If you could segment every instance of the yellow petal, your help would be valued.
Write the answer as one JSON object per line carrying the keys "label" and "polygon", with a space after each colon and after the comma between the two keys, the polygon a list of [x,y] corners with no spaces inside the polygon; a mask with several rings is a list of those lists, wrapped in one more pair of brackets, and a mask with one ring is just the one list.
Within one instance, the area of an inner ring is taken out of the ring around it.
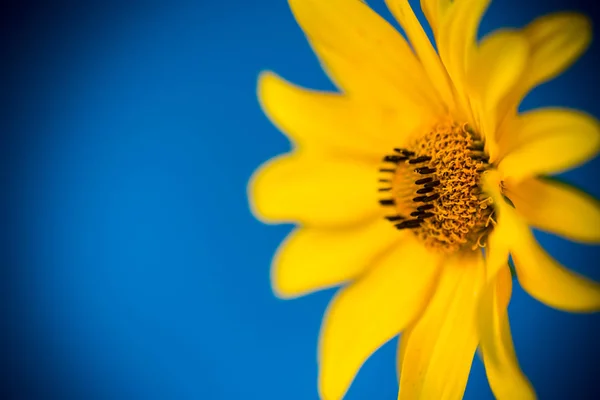
{"label": "yellow petal", "polygon": [[562,12],[547,15],[537,19],[527,26],[524,31],[530,43],[533,50],[531,62],[531,68],[528,68],[528,74],[524,81],[534,86],[553,78],[561,73],[580,57],[590,44],[592,36],[591,20],[583,14],[571,12]]}
{"label": "yellow petal", "polygon": [[527,26],[523,31],[530,45],[531,52],[526,72],[520,80],[513,92],[508,98],[501,112],[502,116],[510,108],[515,109],[526,94],[535,87],[557,76],[571,66],[584,52],[590,44],[592,36],[591,22],[585,15],[572,12],[559,12],[540,17]]}
{"label": "yellow petal", "polygon": [[498,224],[507,224],[512,233],[509,237],[509,245],[520,284],[531,296],[551,307],[572,312],[591,312],[600,310],[600,284],[590,280],[574,272],[570,271],[561,265],[542,249],[535,239],[523,218],[517,214],[515,209],[503,201],[496,201],[495,207],[499,214]]}
{"label": "yellow petal", "polygon": [[511,400],[515,399],[524,400],[536,398],[534,389],[520,368],[515,352],[511,334],[507,308],[511,296],[512,278],[505,261],[505,267],[498,273],[497,278],[488,285],[481,298],[478,313],[478,330],[480,337],[480,347],[483,358],[488,380],[496,399],[501,400]]}
{"label": "yellow petal", "polygon": [[439,57],[428,38],[420,23],[407,0],[386,0],[386,4],[394,16],[405,32],[426,72],[437,91],[441,99],[448,105],[452,107],[454,104],[454,97],[451,83],[444,67]]}
{"label": "yellow petal", "polygon": [[393,27],[361,1],[351,0],[290,0],[289,4],[296,19],[304,31],[312,46],[332,78],[342,90],[354,96],[363,97],[375,102],[396,105],[400,108],[410,108],[417,112],[424,107],[439,108],[442,104],[437,100],[433,87],[404,39]]}
{"label": "yellow petal", "polygon": [[428,21],[433,33],[437,40],[438,35],[440,27],[442,23],[444,17],[448,9],[452,4],[451,0],[420,0],[421,8]]}
{"label": "yellow petal", "polygon": [[488,237],[485,249],[486,263],[486,276],[488,281],[495,279],[499,271],[507,265],[509,254],[508,237],[511,233],[507,225],[496,225]]}
{"label": "yellow petal", "polygon": [[407,113],[363,103],[339,94],[315,91],[301,88],[290,83],[270,72],[261,73],[258,84],[258,96],[262,107],[273,123],[300,147],[334,152],[373,156],[379,161],[383,155],[402,144],[402,140],[418,127],[421,122],[417,115]]}
{"label": "yellow petal", "polygon": [[484,38],[479,47],[474,53],[472,61],[469,67],[469,80],[470,86],[477,94],[485,106],[486,111],[494,109],[501,98],[507,94],[523,72],[528,57],[528,45],[524,37],[516,31],[504,30],[494,33]]}
{"label": "yellow petal", "polygon": [[311,226],[348,226],[380,217],[386,211],[379,203],[380,196],[377,186],[380,175],[376,165],[362,163],[358,160],[323,159],[297,153],[277,157],[263,164],[254,174],[249,183],[249,197],[252,211],[256,217],[267,223],[281,223],[294,222]]}
{"label": "yellow petal", "polygon": [[319,389],[322,400],[342,399],[360,367],[373,352],[396,335],[420,313],[428,299],[439,270],[438,257],[424,249],[420,243],[408,235],[407,240],[379,260],[373,267],[368,274],[339,292],[332,301],[324,318],[320,339],[319,352]]}
{"label": "yellow petal", "polygon": [[517,184],[505,183],[505,194],[511,200],[519,214],[523,216],[528,223],[536,228],[556,234],[572,240],[587,243],[600,243],[600,202],[589,195],[565,183],[554,180],[535,178],[529,178]]}
{"label": "yellow petal", "polygon": [[438,43],[439,53],[454,84],[461,93],[463,92],[464,82],[476,44],[477,34],[478,27],[482,17],[488,7],[491,0],[475,0],[471,1],[458,1],[453,3],[448,12],[445,23],[442,27],[439,37],[440,39]]}
{"label": "yellow petal", "polygon": [[437,399],[441,400],[462,398],[477,345],[478,339],[475,318],[478,298],[485,282],[485,270],[480,252],[473,252],[453,259],[442,267],[443,272],[432,299],[420,319],[401,336],[399,353],[400,385],[399,399]]}
{"label": "yellow petal", "polygon": [[371,223],[351,228],[339,229],[324,229],[300,227],[293,231],[281,245],[274,258],[271,271],[271,281],[274,292],[281,298],[291,298],[301,296],[314,291],[342,284],[358,277],[366,270],[371,267],[382,254],[388,251],[402,239],[408,232],[399,232],[388,220],[378,219]]}
{"label": "yellow petal", "polygon": [[588,160],[597,154],[600,149],[600,125],[596,119],[581,112],[564,109],[552,109],[548,108],[536,110],[522,114],[507,125],[499,143],[499,149],[501,160],[498,167],[505,177],[517,182],[528,177],[545,174],[554,174],[574,167]]}
{"label": "yellow petal", "polygon": [[467,80],[472,103],[476,109],[476,118],[480,132],[486,139],[486,145],[492,161],[497,157],[497,152],[495,134],[497,123],[496,118],[496,110],[500,101],[512,88],[522,74],[525,67],[528,55],[528,44],[524,37],[517,32],[505,30],[496,32],[484,38],[479,48],[475,51],[470,66]]}

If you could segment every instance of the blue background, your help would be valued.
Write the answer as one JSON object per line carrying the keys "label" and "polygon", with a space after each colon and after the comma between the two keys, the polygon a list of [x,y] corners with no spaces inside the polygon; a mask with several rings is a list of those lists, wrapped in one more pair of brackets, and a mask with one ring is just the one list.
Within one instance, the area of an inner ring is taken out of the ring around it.
{"label": "blue background", "polygon": [[[258,164],[290,147],[260,111],[254,94],[258,71],[269,68],[304,86],[332,89],[283,0],[190,2],[101,2],[16,6],[2,11],[2,144],[0,148],[2,170],[2,398],[13,399],[316,399],[316,344],[321,316],[333,291],[326,291],[293,301],[276,300],[269,288],[269,265],[272,254],[291,226],[264,226],[252,218],[246,200],[246,183]],[[514,338],[522,366],[543,399],[600,398],[596,367],[600,352],[598,315],[574,315],[555,311],[534,301],[517,286],[510,309]],[[587,54],[566,74],[531,93],[523,108],[557,104],[579,108],[600,117],[597,68],[600,48],[596,40]],[[395,339],[368,360],[348,394],[347,399],[396,399]],[[598,25],[598,14],[591,2],[496,0],[485,18],[481,32],[502,26],[522,26],[536,16],[568,7],[589,12]],[[599,248],[571,243],[539,233],[540,242],[565,264],[600,281]],[[564,176],[600,198],[597,160]],[[480,360],[474,361],[466,399],[492,398]],[[382,0],[373,0],[373,7],[390,19]]]}

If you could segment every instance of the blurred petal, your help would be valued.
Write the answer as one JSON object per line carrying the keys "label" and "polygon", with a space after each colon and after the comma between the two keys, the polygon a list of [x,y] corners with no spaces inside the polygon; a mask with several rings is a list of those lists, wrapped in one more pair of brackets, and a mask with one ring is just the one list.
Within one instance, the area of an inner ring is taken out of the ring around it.
{"label": "blurred petal", "polygon": [[462,399],[473,359],[478,343],[478,339],[475,321],[478,298],[485,282],[485,269],[482,256],[478,251],[455,257],[443,265],[441,277],[433,296],[423,315],[401,336],[399,353],[400,385],[399,400],[410,399]]}
{"label": "blurred petal", "polygon": [[441,107],[441,103],[437,100],[434,89],[417,60],[402,36],[388,23],[364,2],[355,0],[289,0],[290,6],[294,15],[326,69],[340,88],[354,96],[365,97],[373,101],[396,105],[404,110],[408,108],[416,112],[422,109]]}
{"label": "blurred petal", "polygon": [[488,281],[494,280],[501,269],[507,266],[509,255],[508,236],[511,232],[506,225],[496,225],[488,237],[485,249],[486,251],[485,257],[486,259],[486,277]]}
{"label": "blurred petal", "polygon": [[486,139],[486,143],[491,159],[495,159],[497,155],[495,134],[497,122],[496,117],[496,110],[500,101],[511,89],[522,74],[525,67],[528,55],[528,45],[524,37],[515,31],[498,31],[484,38],[479,48],[473,52],[473,56],[470,66],[467,80],[471,97],[471,105],[474,106],[478,129]]}
{"label": "blurred petal", "polygon": [[476,46],[477,32],[480,21],[489,5],[490,0],[473,0],[471,1],[457,1],[452,4],[447,13],[445,22],[441,28],[438,43],[438,47],[439,53],[450,76],[459,93],[464,93],[464,85],[468,67]]}
{"label": "blurred petal", "polygon": [[500,114],[504,115],[511,107],[515,110],[527,93],[535,87],[559,75],[572,65],[588,48],[592,38],[592,28],[590,19],[582,14],[571,12],[559,12],[539,17],[522,30],[529,43],[530,55],[527,68],[516,87],[501,108]]}
{"label": "blurred petal", "polygon": [[470,88],[475,91],[487,110],[494,110],[501,98],[507,94],[522,74],[526,64],[528,53],[528,46],[524,37],[515,31],[502,30],[494,33],[484,38],[474,54],[469,70],[469,78]]}
{"label": "blurred petal", "polygon": [[518,213],[524,217],[528,224],[536,228],[556,234],[575,241],[591,243],[600,243],[600,201],[568,184],[554,180],[535,178],[529,178],[517,184],[507,182],[505,186],[505,194],[513,203]]}
{"label": "blurred petal", "polygon": [[453,1],[449,0],[420,0],[421,8],[428,21],[431,28],[437,41],[438,35],[444,16],[451,5]]}
{"label": "blurred petal", "polygon": [[448,105],[454,105],[454,96],[450,80],[445,68],[413,11],[408,0],[386,0],[386,4],[394,16],[405,32],[426,72],[442,100]]}
{"label": "blurred petal", "polygon": [[544,251],[535,239],[523,218],[509,205],[503,201],[497,201],[495,205],[499,215],[498,224],[507,224],[506,229],[510,229],[512,233],[508,237],[509,243],[519,282],[523,288],[533,297],[551,307],[572,312],[592,312],[600,310],[600,284],[586,278],[565,268]]}
{"label": "blurred petal", "polygon": [[258,84],[258,94],[263,110],[275,125],[300,147],[321,150],[370,156],[379,161],[383,155],[401,144],[404,136],[408,136],[422,121],[413,114],[361,103],[341,94],[315,91],[298,87],[269,72],[261,74]]}
{"label": "blurred petal", "polygon": [[524,400],[536,398],[532,385],[522,371],[517,360],[511,335],[507,309],[511,294],[512,278],[506,262],[504,268],[500,270],[495,280],[488,285],[481,298],[478,313],[478,330],[480,337],[480,347],[489,383],[496,399],[501,400],[511,400],[515,399]]}
{"label": "blurred petal", "polygon": [[273,261],[271,273],[272,288],[280,298],[292,298],[329,287],[339,285],[356,278],[373,266],[381,255],[402,240],[406,233],[398,231],[388,220],[378,219],[369,224],[357,226],[350,229],[324,229],[300,227],[293,231],[281,245]]}
{"label": "blurred petal", "polygon": [[348,226],[371,220],[382,215],[384,211],[380,204],[377,189],[379,174],[376,166],[355,161],[347,161],[336,159],[322,159],[296,153],[277,157],[263,164],[254,174],[250,181],[248,195],[254,215],[265,223],[277,223],[296,222],[311,226]]}
{"label": "blurred petal", "polygon": [[498,167],[505,177],[517,182],[528,177],[545,174],[554,174],[577,166],[595,156],[600,149],[600,125],[596,119],[583,113],[572,110],[547,108],[524,113],[507,125],[499,143],[499,149],[501,160]]}
{"label": "blurred petal", "polygon": [[411,235],[407,235],[407,240],[383,257],[373,267],[368,274],[349,286],[339,291],[332,301],[325,316],[320,336],[319,359],[320,374],[319,379],[320,396],[324,399],[339,399],[343,397],[360,367],[373,352],[396,335],[420,314],[427,302],[439,270],[438,257],[428,251]]}

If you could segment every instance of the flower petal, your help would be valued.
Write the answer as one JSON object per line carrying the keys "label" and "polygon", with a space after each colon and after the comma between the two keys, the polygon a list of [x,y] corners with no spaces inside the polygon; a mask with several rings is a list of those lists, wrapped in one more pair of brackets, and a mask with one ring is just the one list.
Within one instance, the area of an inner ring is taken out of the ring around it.
{"label": "flower petal", "polygon": [[277,157],[263,164],[254,174],[249,183],[249,197],[253,214],[266,223],[283,223],[294,222],[311,226],[348,226],[361,222],[368,221],[383,215],[384,210],[379,203],[379,196],[377,190],[378,173],[377,166],[354,160],[326,159],[313,157],[303,153],[295,153]]}
{"label": "flower petal", "polygon": [[527,69],[517,85],[501,109],[500,114],[504,115],[511,108],[515,110],[520,102],[529,91],[540,84],[552,79],[570,67],[588,48],[592,38],[592,31],[591,22],[588,17],[582,14],[571,12],[558,12],[538,18],[524,28],[523,32],[529,42],[531,51]]}
{"label": "flower petal", "polygon": [[421,0],[420,2],[422,10],[428,21],[434,35],[434,37],[438,37],[440,27],[442,23],[444,17],[448,9],[452,4],[452,0]]}
{"label": "flower petal", "polygon": [[460,1],[454,2],[448,11],[445,22],[441,28],[438,44],[439,54],[453,82],[460,94],[464,93],[464,84],[468,68],[475,49],[479,24],[491,0],[475,0],[471,1]]}
{"label": "flower petal", "polygon": [[324,318],[320,337],[319,354],[319,390],[322,399],[339,399],[343,397],[360,367],[373,352],[396,335],[417,317],[426,304],[439,270],[438,257],[425,249],[421,244],[409,235],[405,241],[384,257],[362,278],[339,292],[332,301]]}
{"label": "flower petal", "polygon": [[435,95],[435,91],[417,60],[404,39],[392,26],[362,1],[350,0],[290,0],[289,4],[296,19],[304,31],[313,48],[334,80],[342,90],[354,96],[362,97],[378,103],[391,104],[403,109],[409,108],[416,112],[424,108],[440,108],[441,104]]}
{"label": "flower petal", "polygon": [[562,236],[572,240],[588,243],[600,243],[600,201],[568,184],[555,180],[535,178],[529,178],[517,184],[505,183],[505,194],[511,200],[519,214],[525,218],[528,224],[536,228]]}
{"label": "flower petal", "polygon": [[480,347],[489,383],[496,399],[505,400],[520,399],[524,400],[536,398],[535,392],[531,384],[520,368],[515,352],[510,329],[507,309],[511,294],[512,282],[510,271],[505,262],[505,268],[499,271],[497,278],[488,285],[481,298],[478,313],[478,330],[480,337]]}
{"label": "flower petal", "polygon": [[519,282],[525,291],[538,300],[551,307],[572,312],[591,312],[600,310],[600,284],[599,284],[565,268],[544,251],[535,239],[526,222],[512,207],[502,200],[495,202],[496,211],[500,214],[498,224],[506,224],[512,233],[508,239]]}
{"label": "flower petal", "polygon": [[507,237],[511,233],[507,226],[502,224],[500,225],[497,224],[489,235],[487,241],[485,249],[486,267],[486,277],[488,282],[494,280],[501,269],[507,266],[509,255],[509,249]]}
{"label": "flower petal", "polygon": [[574,167],[586,161],[596,155],[600,149],[600,125],[596,119],[583,113],[571,110],[547,108],[524,113],[507,124],[499,142],[499,149],[501,160],[497,168],[507,177],[517,182],[528,177],[544,174],[554,174]]}
{"label": "flower petal", "polygon": [[525,67],[528,54],[528,44],[524,37],[516,31],[502,30],[485,37],[473,54],[473,58],[469,68],[469,78],[470,88],[474,90],[484,105],[486,111],[494,109],[501,98],[507,94],[521,75]]}
{"label": "flower petal", "polygon": [[403,138],[420,126],[421,121],[416,115],[362,103],[339,94],[315,91],[301,88],[290,83],[270,72],[261,73],[258,84],[258,95],[263,109],[275,125],[300,147],[342,153],[342,152],[375,157],[379,161],[383,155],[402,143]]}
{"label": "flower petal", "polygon": [[378,219],[371,223],[347,229],[324,229],[300,227],[293,231],[280,246],[273,260],[271,272],[271,281],[274,292],[281,298],[292,298],[301,296],[311,292],[342,284],[358,277],[371,267],[381,255],[400,242],[407,233],[398,231],[390,222],[383,219]]}
{"label": "flower petal", "polygon": [[485,282],[485,270],[480,252],[472,252],[450,260],[443,268],[439,283],[429,304],[420,319],[401,336],[399,353],[400,385],[399,400],[408,399],[461,399],[465,389],[473,358],[477,347],[478,339],[475,321],[477,301]]}
{"label": "flower petal", "polygon": [[480,132],[486,139],[486,144],[491,161],[497,157],[497,152],[495,134],[497,122],[496,117],[496,110],[500,101],[511,89],[520,77],[525,67],[528,55],[528,44],[524,37],[517,32],[505,30],[496,32],[483,39],[478,49],[474,51],[468,74],[467,82],[471,96],[471,103],[475,109],[475,118]]}
{"label": "flower petal", "polygon": [[426,72],[444,103],[451,106],[454,104],[454,96],[453,91],[449,77],[439,57],[428,38],[419,21],[413,11],[408,0],[385,0],[388,7],[405,32]]}

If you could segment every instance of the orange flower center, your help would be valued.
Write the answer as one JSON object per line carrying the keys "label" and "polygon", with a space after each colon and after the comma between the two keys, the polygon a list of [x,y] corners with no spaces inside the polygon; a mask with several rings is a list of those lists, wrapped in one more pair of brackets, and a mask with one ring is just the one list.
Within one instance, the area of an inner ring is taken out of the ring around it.
{"label": "orange flower center", "polygon": [[380,192],[388,195],[380,200],[382,206],[390,207],[395,212],[385,218],[395,223],[397,229],[410,229],[430,248],[451,254],[469,245],[473,250],[482,244],[491,227],[493,210],[491,197],[484,195],[480,188],[481,174],[490,167],[482,139],[465,124],[458,124],[452,121],[444,121],[437,124],[428,132],[420,137],[410,146],[404,149],[394,149],[396,154],[386,156],[383,160],[387,165],[380,170],[384,175],[380,181],[382,185]]}

